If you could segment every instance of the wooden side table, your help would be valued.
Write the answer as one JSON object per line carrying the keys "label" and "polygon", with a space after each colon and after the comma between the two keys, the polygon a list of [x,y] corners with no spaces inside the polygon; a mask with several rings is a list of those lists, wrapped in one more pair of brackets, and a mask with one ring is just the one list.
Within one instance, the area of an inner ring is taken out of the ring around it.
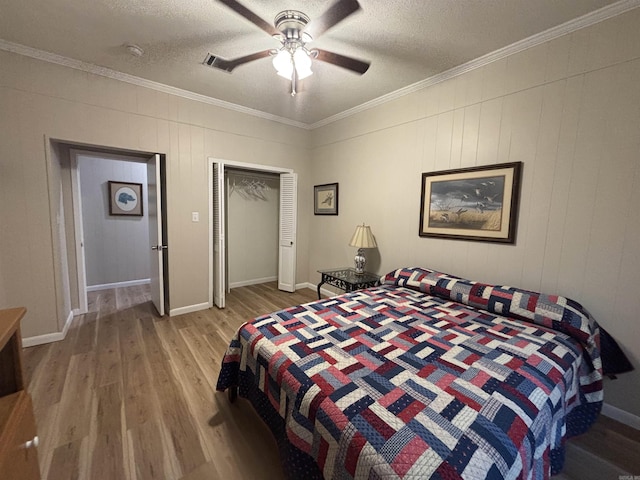
{"label": "wooden side table", "polygon": [[326,283],[342,290],[348,293],[361,289],[376,286],[379,282],[380,276],[369,272],[365,272],[357,275],[354,268],[338,268],[326,270],[317,270],[322,276],[321,281],[317,286],[318,299],[322,299],[320,291],[322,285]]}
{"label": "wooden side table", "polygon": [[23,308],[0,310],[0,478],[27,480],[40,479],[37,451],[38,440],[31,399],[27,392],[23,376],[22,363],[22,352],[20,330],[20,322],[27,311]]}

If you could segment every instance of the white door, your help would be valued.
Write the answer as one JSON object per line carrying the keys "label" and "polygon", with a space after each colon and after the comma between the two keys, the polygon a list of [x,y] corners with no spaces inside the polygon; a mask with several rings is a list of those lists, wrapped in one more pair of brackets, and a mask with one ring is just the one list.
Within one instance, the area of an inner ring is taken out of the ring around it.
{"label": "white door", "polygon": [[76,249],[77,282],[78,288],[78,314],[82,314],[87,313],[88,309],[86,278],[86,264],[84,244],[84,238],[82,214],[82,198],[80,176],[78,161],[78,153],[71,150],[71,182],[73,202],[73,212],[75,233]]}
{"label": "white door", "polygon": [[163,243],[162,228],[162,208],[160,155],[156,154],[147,162],[148,207],[150,259],[151,300],[161,317],[165,314],[163,253],[167,246]]}
{"label": "white door", "polygon": [[278,286],[280,290],[291,292],[295,292],[296,288],[295,274],[296,270],[296,229],[297,207],[297,174],[280,174],[280,210],[279,233],[279,253]]}
{"label": "white door", "polygon": [[225,217],[224,213],[225,209],[224,180],[224,164],[215,162],[212,166],[213,170],[213,179],[212,183],[213,193],[213,200],[212,204],[213,212],[212,218],[213,222],[213,288],[214,304],[219,308],[225,308],[225,282],[226,278],[225,269]]}

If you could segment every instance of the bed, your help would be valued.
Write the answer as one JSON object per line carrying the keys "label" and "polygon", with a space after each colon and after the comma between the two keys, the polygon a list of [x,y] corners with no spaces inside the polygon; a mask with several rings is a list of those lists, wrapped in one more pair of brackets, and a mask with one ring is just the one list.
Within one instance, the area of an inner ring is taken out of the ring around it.
{"label": "bed", "polygon": [[285,309],[253,320],[240,327],[223,360],[217,386],[248,399],[276,436],[285,473],[291,478],[362,479],[545,479],[563,469],[565,439],[585,432],[597,417],[603,404],[603,375],[599,325],[579,303],[563,297],[543,294],[505,286],[483,284],[423,268],[401,268],[382,277],[380,286]]}

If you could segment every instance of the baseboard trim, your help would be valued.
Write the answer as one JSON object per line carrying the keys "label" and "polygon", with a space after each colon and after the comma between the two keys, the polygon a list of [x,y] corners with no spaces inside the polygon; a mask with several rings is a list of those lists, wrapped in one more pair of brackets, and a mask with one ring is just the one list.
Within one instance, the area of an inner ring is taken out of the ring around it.
{"label": "baseboard trim", "polygon": [[66,336],[69,328],[73,319],[74,315],[73,311],[71,311],[68,316],[61,332],[57,332],[53,333],[30,337],[22,338],[22,346],[26,348],[26,347],[30,347],[44,344],[51,343],[63,340]]}
{"label": "baseboard trim", "polygon": [[118,288],[122,288],[127,287],[139,285],[149,284],[151,279],[141,279],[129,281],[119,282],[104,284],[97,285],[87,286],[86,290],[87,292]]}
{"label": "baseboard trim", "polygon": [[[317,292],[317,284],[314,284],[309,282],[305,282],[305,283],[296,284],[296,290],[298,289],[307,288],[312,289],[312,290]],[[325,288],[321,288],[320,290],[321,294],[327,297],[331,297],[341,294],[332,291]]]}
{"label": "baseboard trim", "polygon": [[318,287],[309,282],[304,282],[306,283],[300,283],[295,285],[296,290],[304,288],[316,289]]}
{"label": "baseboard trim", "polygon": [[277,281],[277,276],[273,276],[271,277],[267,277],[238,282],[230,283],[229,287],[230,289],[241,287],[266,283],[270,282]]}
{"label": "baseboard trim", "polygon": [[635,429],[640,430],[640,417],[621,409],[606,403],[604,403],[602,409],[602,414],[608,417],[618,421],[631,427]]}
{"label": "baseboard trim", "polygon": [[174,309],[169,310],[169,316],[171,317],[203,310],[210,308],[212,306],[207,302],[205,303],[197,304],[189,306],[181,307]]}

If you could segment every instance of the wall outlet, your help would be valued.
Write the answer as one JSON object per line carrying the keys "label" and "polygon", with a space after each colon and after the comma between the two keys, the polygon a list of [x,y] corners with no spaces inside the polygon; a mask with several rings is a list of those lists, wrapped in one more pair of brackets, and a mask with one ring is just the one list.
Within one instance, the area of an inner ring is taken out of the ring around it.
{"label": "wall outlet", "polygon": [[199,222],[199,212],[192,212],[192,222]]}

